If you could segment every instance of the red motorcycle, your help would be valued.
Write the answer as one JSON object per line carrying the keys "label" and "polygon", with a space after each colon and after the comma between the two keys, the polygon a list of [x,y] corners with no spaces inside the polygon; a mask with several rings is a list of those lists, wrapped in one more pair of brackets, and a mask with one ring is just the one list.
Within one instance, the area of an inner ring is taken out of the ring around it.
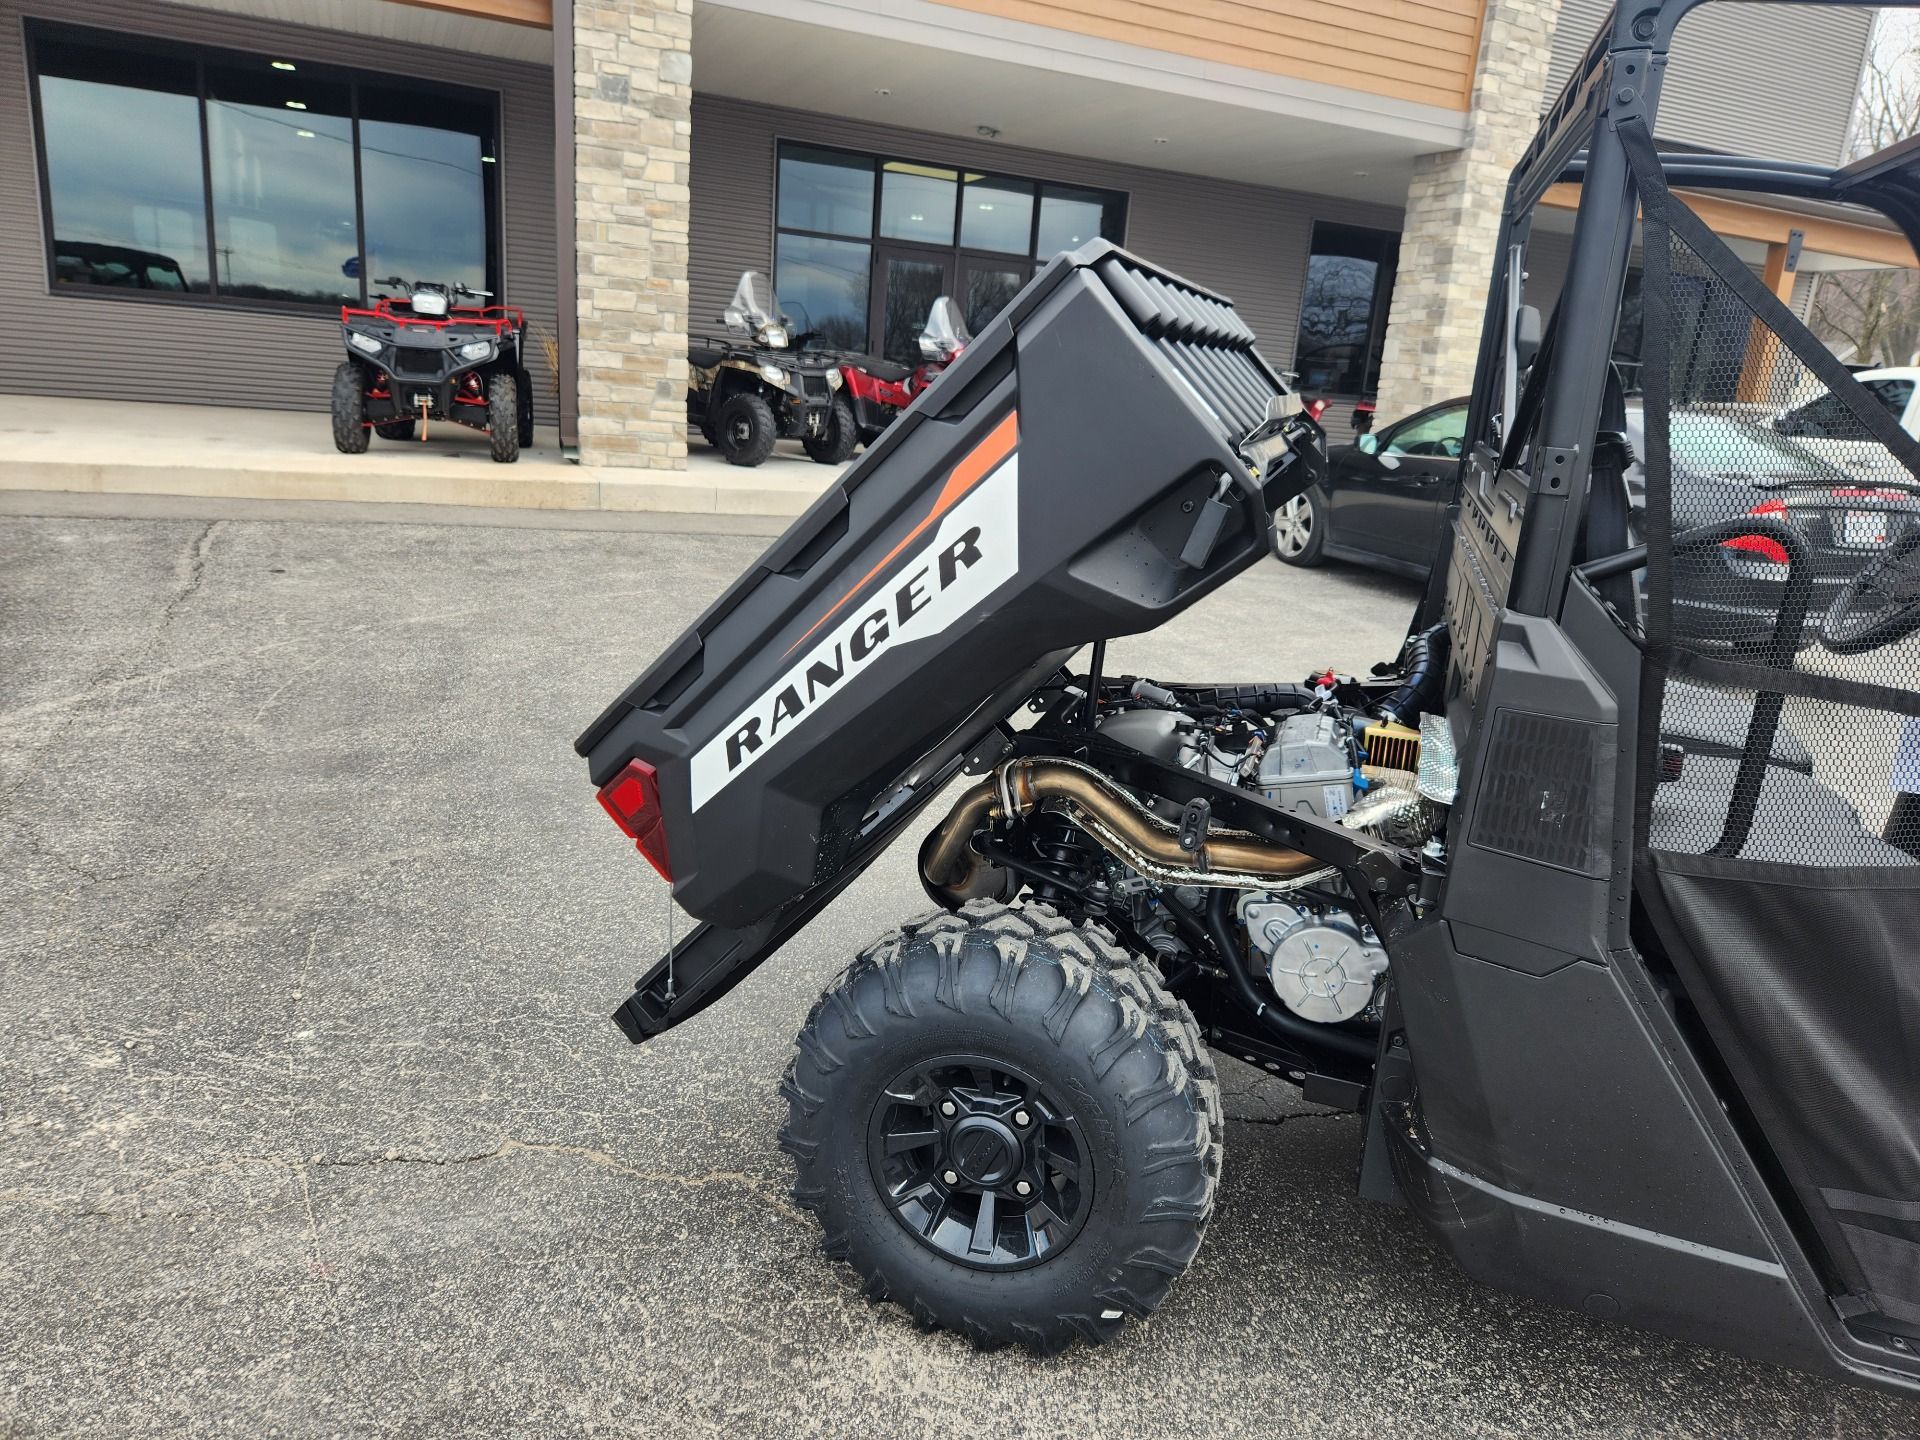
{"label": "red motorcycle", "polygon": [[871,445],[892,422],[959,355],[973,339],[958,305],[949,295],[936,298],[918,340],[924,361],[913,368],[870,356],[842,362],[843,389],[851,405],[861,443]]}

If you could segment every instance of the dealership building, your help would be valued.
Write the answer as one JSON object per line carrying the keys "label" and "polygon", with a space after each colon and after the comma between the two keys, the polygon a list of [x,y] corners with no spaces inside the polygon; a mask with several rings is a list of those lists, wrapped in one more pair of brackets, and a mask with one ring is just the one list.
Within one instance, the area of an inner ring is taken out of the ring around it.
{"label": "dealership building", "polygon": [[[321,410],[340,350],[336,312],[390,274],[492,290],[528,315],[538,414],[588,466],[683,468],[688,337],[712,332],[742,270],[759,268],[831,343],[905,360],[933,298],[954,294],[977,328],[1053,253],[1103,235],[1236,300],[1272,363],[1333,403],[1375,394],[1389,418],[1466,389],[1507,168],[1608,9],[1597,0],[681,0],[0,0],[0,298],[15,334],[0,352],[0,393]],[[1836,163],[1845,153],[1874,11],[1727,3],[1683,23],[1662,111],[1663,144]],[[1905,242],[1881,221],[1832,207],[1765,208],[1727,196],[1698,196],[1695,206],[1777,292],[1800,307],[1821,272],[1914,263]],[[1530,299],[1554,301],[1575,199],[1553,194],[1531,257]]]}

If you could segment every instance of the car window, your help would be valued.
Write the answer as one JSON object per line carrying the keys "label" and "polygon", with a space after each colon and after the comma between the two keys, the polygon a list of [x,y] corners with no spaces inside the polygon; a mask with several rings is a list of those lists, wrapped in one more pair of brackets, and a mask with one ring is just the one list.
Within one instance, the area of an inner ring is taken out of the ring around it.
{"label": "car window", "polygon": [[[1823,461],[1812,448],[1759,425],[1743,423],[1726,415],[1676,411],[1670,416],[1668,436],[1672,463],[1692,471],[1787,483],[1801,481],[1844,482],[1847,475]],[[1856,435],[1859,426],[1848,418]]]}
{"label": "car window", "polygon": [[1382,453],[1422,457],[1459,458],[1462,450],[1467,417],[1465,405],[1448,407],[1408,421],[1390,432]]}
{"label": "car window", "polygon": [[[1783,435],[1851,439],[1865,439],[1860,422],[1837,396],[1828,394],[1782,414],[1774,420],[1774,429]],[[1915,381],[1903,378],[1883,377],[1861,381],[1862,387],[1898,421],[1903,420],[1915,387]]]}

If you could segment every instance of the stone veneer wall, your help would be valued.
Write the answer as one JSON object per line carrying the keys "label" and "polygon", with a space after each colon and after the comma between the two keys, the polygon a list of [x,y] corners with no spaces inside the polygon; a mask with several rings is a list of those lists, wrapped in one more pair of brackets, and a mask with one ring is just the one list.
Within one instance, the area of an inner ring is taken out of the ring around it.
{"label": "stone veneer wall", "polygon": [[692,0],[561,0],[573,9],[578,306],[579,437],[582,464],[685,469],[686,419]]}
{"label": "stone veneer wall", "polygon": [[1409,185],[1397,273],[1378,389],[1378,415],[1382,422],[1394,421],[1430,404],[1466,393],[1471,385],[1508,174],[1538,126],[1560,0],[1490,0],[1485,15],[1465,148],[1417,158]]}

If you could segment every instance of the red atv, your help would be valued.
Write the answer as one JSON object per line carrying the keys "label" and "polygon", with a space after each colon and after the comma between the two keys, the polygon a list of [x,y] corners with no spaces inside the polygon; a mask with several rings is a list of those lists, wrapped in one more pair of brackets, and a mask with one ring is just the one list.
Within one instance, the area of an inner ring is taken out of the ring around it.
{"label": "red atv", "polygon": [[956,302],[949,296],[940,296],[934,301],[918,341],[924,361],[911,369],[873,356],[844,361],[840,370],[862,444],[871,445],[892,422],[974,339]]}
{"label": "red atv", "polygon": [[532,382],[522,359],[525,320],[518,307],[456,304],[461,299],[486,300],[490,295],[464,286],[405,281],[395,276],[375,283],[405,292],[404,296],[378,296],[372,309],[341,308],[343,340],[349,357],[335,371],[332,390],[332,431],[337,449],[355,455],[368,449],[370,430],[393,440],[425,439],[430,420],[436,418],[487,432],[493,461],[508,463],[533,442]]}

